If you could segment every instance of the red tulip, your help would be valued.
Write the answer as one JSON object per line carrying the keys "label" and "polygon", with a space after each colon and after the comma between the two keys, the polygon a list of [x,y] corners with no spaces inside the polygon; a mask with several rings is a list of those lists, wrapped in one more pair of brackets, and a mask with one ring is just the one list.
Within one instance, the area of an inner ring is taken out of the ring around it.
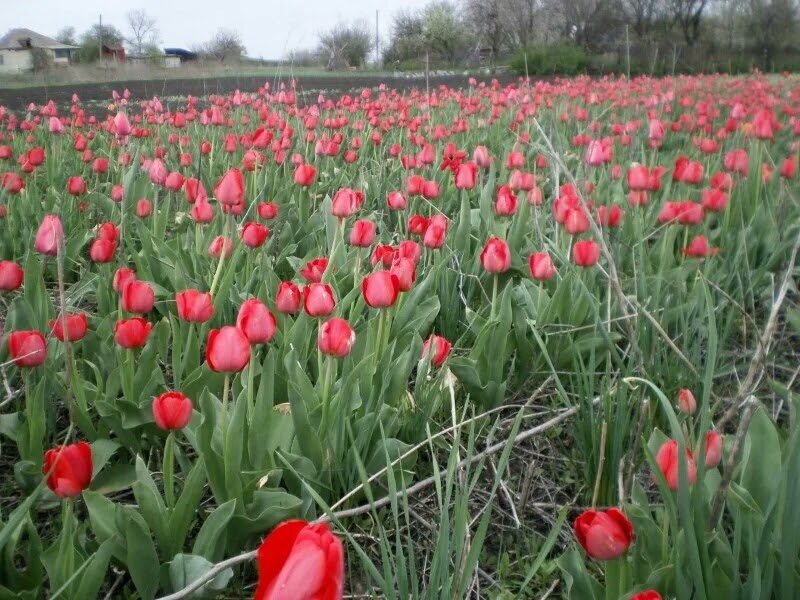
{"label": "red tulip", "polygon": [[633,541],[634,535],[633,525],[623,512],[616,508],[611,508],[606,511],[587,510],[574,521],[574,531],[579,542],[589,556],[597,560],[614,560],[625,554]]}
{"label": "red tulip", "polygon": [[92,168],[93,172],[100,174],[104,174],[107,173],[109,166],[109,162],[107,158],[101,157],[94,160]]}
{"label": "red tulip", "polygon": [[413,286],[416,279],[416,261],[410,258],[405,258],[401,256],[397,256],[393,261],[390,272],[397,277],[399,291],[405,292],[410,290]]}
{"label": "red tulip", "polygon": [[12,194],[18,194],[25,186],[25,180],[19,175],[13,172],[9,172],[4,174],[0,183],[0,187]]}
{"label": "red tulip", "polygon": [[597,219],[601,226],[611,228],[615,228],[619,226],[624,216],[624,212],[618,204],[615,203],[609,206],[603,205],[597,207]]}
{"label": "red tulip", "polygon": [[231,257],[234,249],[233,244],[233,240],[224,236],[219,235],[213,240],[209,248],[209,255],[216,259],[220,259],[223,255],[226,259]]}
{"label": "red tulip", "polygon": [[44,216],[43,220],[37,232],[35,239],[35,249],[42,254],[54,256],[58,253],[58,248],[64,243],[64,233],[62,224],[60,218],[55,215],[49,214]]}
{"label": "red tulip", "polygon": [[152,202],[148,199],[140,199],[136,205],[136,213],[139,218],[146,218],[152,214]]}
{"label": "red tulip", "polygon": [[304,288],[304,306],[306,313],[313,317],[324,316],[331,314],[336,305],[336,299],[331,285],[315,282],[308,285]]}
{"label": "red tulip", "polygon": [[308,262],[300,271],[300,275],[310,283],[320,282],[329,264],[329,260],[325,257],[321,257]]}
{"label": "red tulip", "polygon": [[584,267],[588,267],[597,264],[600,254],[600,246],[593,240],[583,240],[575,243],[573,247],[573,260],[576,265]]}
{"label": "red tulip", "polygon": [[469,161],[459,165],[454,174],[455,185],[457,189],[472,190],[475,186],[477,181],[478,165],[474,162]]}
{"label": "red tulip", "polygon": [[12,261],[0,261],[0,291],[13,291],[19,288],[22,284],[24,280],[24,270],[16,263]]}
{"label": "red tulip", "polygon": [[441,367],[447,359],[452,349],[452,344],[445,337],[433,334],[423,342],[423,347],[422,358],[429,358],[433,366],[437,368]]}
{"label": "red tulip", "polygon": [[[54,335],[61,341],[68,341],[73,342],[81,340],[86,334],[88,329],[88,318],[86,313],[81,312],[74,314],[70,314],[63,318],[59,315],[55,320],[50,320],[49,325]],[[65,321],[66,323],[66,333],[65,330]]]}
{"label": "red tulip", "polygon": [[409,196],[418,196],[423,195],[423,190],[425,183],[425,178],[419,175],[411,175],[407,180],[406,185],[406,189]]}
{"label": "red tulip", "polygon": [[422,248],[418,243],[412,240],[405,240],[400,243],[396,251],[396,257],[411,259],[417,265],[422,255]]}
{"label": "red tulip", "polygon": [[185,180],[184,176],[179,172],[175,171],[169,173],[165,180],[164,185],[168,190],[176,192],[180,191],[183,188]]}
{"label": "red tulip", "polygon": [[199,197],[192,207],[191,213],[193,220],[197,223],[208,223],[212,222],[215,216],[215,209],[213,205],[206,200],[201,200]]}
{"label": "red tulip", "polygon": [[525,166],[525,157],[521,152],[515,151],[508,153],[506,161],[506,166],[510,169],[523,169]]}
{"label": "red tulip", "polygon": [[425,247],[433,249],[441,248],[444,244],[446,238],[448,226],[448,220],[444,215],[436,214],[429,221],[425,230],[423,238],[423,243]]}
{"label": "red tulip", "polygon": [[270,220],[274,219],[278,216],[279,210],[279,204],[263,202],[258,204],[258,209],[259,217],[265,220]]}
{"label": "red tulip", "polygon": [[387,199],[387,206],[392,210],[398,211],[406,209],[408,205],[408,201],[400,191],[393,191],[388,194]]}
{"label": "red tulip", "polygon": [[263,302],[256,298],[251,298],[244,302],[240,308],[237,319],[236,325],[245,335],[251,344],[256,344],[267,343],[271,341],[277,331],[277,322],[274,315]]}
{"label": "red tulip", "polygon": [[314,166],[306,163],[304,163],[297,166],[294,173],[294,180],[296,184],[306,187],[312,185],[316,179],[317,171]]}
{"label": "red tulip", "polygon": [[695,258],[704,258],[718,254],[721,251],[720,248],[711,247],[708,238],[703,235],[698,235],[692,239],[688,247],[684,248],[683,252],[685,256]]}
{"label": "red tulip", "polygon": [[[656,461],[667,482],[669,489],[675,492],[679,487],[679,443],[675,440],[669,440],[662,445],[656,456]],[[689,485],[693,485],[697,480],[696,464],[692,452],[686,448],[686,467]]]}
{"label": "red tulip", "polygon": [[581,206],[577,208],[570,208],[566,209],[564,221],[564,226],[567,232],[571,235],[578,235],[589,230],[590,225],[588,216]]}
{"label": "red tulip", "polygon": [[146,314],[152,310],[155,302],[155,292],[153,288],[149,283],[138,280],[132,280],[123,288],[122,295],[122,307],[128,312]]}
{"label": "red tulip", "polygon": [[67,188],[70,195],[77,196],[84,195],[87,191],[87,185],[82,177],[75,176],[71,176],[68,180],[68,184]]}
{"label": "red tulip", "polygon": [[391,245],[378,245],[373,252],[371,259],[372,266],[380,264],[385,268],[390,268],[395,256],[395,248]]}
{"label": "red tulip", "polygon": [[206,362],[213,371],[230,373],[241,371],[248,364],[251,354],[250,342],[244,333],[238,327],[226,326],[219,329],[212,329],[209,334],[206,351]]}
{"label": "red tulip", "polygon": [[254,600],[341,600],[343,595],[344,567],[344,550],[341,541],[331,533],[327,523],[311,524],[297,519],[283,523],[273,530],[262,544],[258,551],[259,581]]}
{"label": "red tulip", "polygon": [[499,216],[512,216],[516,213],[518,204],[517,196],[513,192],[510,186],[506,185],[501,185],[497,193],[497,197],[494,206],[495,213]]}
{"label": "red tulip", "polygon": [[303,298],[303,293],[300,287],[295,283],[287,281],[283,281],[280,285],[276,297],[276,307],[279,312],[287,314],[295,314],[299,312]]}
{"label": "red tulip", "polygon": [[422,195],[427,199],[435,199],[439,197],[440,193],[440,189],[439,184],[435,181],[425,181],[423,186]]}
{"label": "red tulip", "polygon": [[683,388],[678,391],[678,406],[680,411],[686,414],[694,414],[697,409],[697,405],[695,397],[691,390]]}
{"label": "red tulip", "polygon": [[321,325],[319,329],[318,340],[318,345],[319,349],[322,353],[341,358],[346,357],[351,352],[356,340],[356,333],[345,319],[334,317]]}
{"label": "red tulip", "polygon": [[97,263],[107,263],[113,260],[117,247],[117,242],[106,239],[97,239],[92,244],[90,251],[90,258]]}
{"label": "red tulip", "polygon": [[9,353],[15,364],[19,367],[30,368],[39,366],[45,362],[48,354],[47,345],[45,338],[41,332],[34,330],[12,331],[8,338]]}
{"label": "red tulip", "polygon": [[706,443],[705,466],[708,468],[716,468],[720,463],[722,459],[723,445],[723,436],[714,430],[706,434]]}
{"label": "red tulip", "polygon": [[662,594],[655,590],[651,589],[632,595],[629,600],[663,600]]}
{"label": "red tulip", "polygon": [[368,306],[375,308],[384,308],[394,305],[397,300],[400,290],[400,283],[396,274],[386,271],[377,271],[366,276],[362,281],[362,293]]}
{"label": "red tulip", "polygon": [[365,196],[363,192],[347,188],[342,188],[337,191],[332,201],[331,210],[331,214],[341,219],[346,219],[353,215],[361,209],[365,200]]}
{"label": "red tulip", "polygon": [[203,293],[195,289],[190,289],[176,293],[176,302],[179,317],[183,320],[189,322],[204,323],[211,319],[214,314],[215,310],[212,297],[210,293]]}
{"label": "red tulip", "polygon": [[61,446],[47,451],[44,458],[43,472],[47,477],[46,481],[48,486],[58,497],[65,498],[75,497],[90,486],[93,471],[92,448],[87,442],[80,442],[75,444]]}
{"label": "red tulip", "polygon": [[473,159],[476,164],[481,168],[488,168],[491,166],[492,158],[490,152],[486,146],[478,145],[480,146],[476,146],[473,152]]}
{"label": "red tulip", "polygon": [[545,281],[553,278],[556,274],[556,268],[548,252],[539,252],[531,255],[529,259],[529,266],[532,278],[541,281]]}
{"label": "red tulip", "polygon": [[490,273],[502,273],[507,271],[511,266],[511,254],[510,249],[506,241],[496,237],[491,237],[487,242],[480,256],[480,258],[483,268]]}
{"label": "red tulip", "polygon": [[265,225],[250,220],[244,227],[241,235],[243,243],[250,248],[257,248],[262,246],[269,237],[270,231]]}
{"label": "red tulip", "polygon": [[124,319],[117,322],[115,329],[115,340],[122,348],[129,349],[133,349],[143,347],[147,342],[150,332],[152,328],[152,324],[140,317],[136,317],[129,319]]}
{"label": "red tulip", "polygon": [[234,206],[243,203],[245,198],[245,185],[243,173],[237,168],[229,169],[217,184],[214,191],[216,197],[222,205]]}
{"label": "red tulip", "polygon": [[114,275],[113,284],[114,290],[121,294],[125,286],[131,281],[136,280],[136,272],[132,269],[122,267],[117,270]]}
{"label": "red tulip", "polygon": [[121,185],[115,185],[112,189],[111,196],[112,201],[120,203],[124,199],[125,191],[124,187]]}
{"label": "red tulip", "polygon": [[780,172],[781,177],[788,179],[794,179],[798,171],[798,156],[794,155],[786,158],[782,163],[781,167]]}
{"label": "red tulip", "polygon": [[162,429],[169,430],[180,430],[187,426],[191,419],[193,410],[193,405],[192,400],[180,392],[174,391],[167,392],[154,399],[152,407],[154,419],[157,426]]}

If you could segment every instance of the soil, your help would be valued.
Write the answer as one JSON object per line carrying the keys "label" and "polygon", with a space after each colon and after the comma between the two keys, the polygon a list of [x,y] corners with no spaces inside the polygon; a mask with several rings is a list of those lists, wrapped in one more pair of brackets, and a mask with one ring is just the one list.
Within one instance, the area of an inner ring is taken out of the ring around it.
{"label": "soil", "polygon": [[[80,83],[72,85],[43,86],[9,89],[0,89],[0,104],[13,111],[24,111],[29,103],[44,104],[52,100],[59,105],[70,104],[73,92],[78,94],[84,103],[96,102],[104,104],[111,101],[113,90],[129,89],[133,100],[147,99],[157,96],[163,99],[174,97],[182,98],[191,95],[202,97],[211,94],[230,93],[237,89],[248,92],[255,91],[267,81],[275,88],[277,79],[254,76],[227,76],[212,78],[113,81],[101,83]],[[315,103],[320,90],[333,97],[348,93],[357,92],[366,87],[374,88],[383,83],[401,91],[409,91],[413,89],[426,89],[425,77],[355,76],[344,74],[340,76],[298,78],[298,104]],[[429,82],[431,89],[440,85],[457,88],[468,86],[468,75],[439,75],[430,77]],[[505,74],[495,77],[503,83],[514,81],[514,76]],[[481,80],[490,81],[493,77],[477,77]]]}

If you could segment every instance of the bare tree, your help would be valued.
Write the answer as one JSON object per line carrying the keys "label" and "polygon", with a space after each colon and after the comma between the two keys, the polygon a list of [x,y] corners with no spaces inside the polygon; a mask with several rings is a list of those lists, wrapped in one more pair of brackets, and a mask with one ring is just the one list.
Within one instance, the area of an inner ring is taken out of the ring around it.
{"label": "bare tree", "polygon": [[246,50],[238,33],[229,29],[219,28],[212,39],[205,43],[200,49],[200,53],[214,58],[222,62],[229,60],[240,60]]}
{"label": "bare tree", "polygon": [[56,40],[64,44],[73,45],[77,45],[76,38],[76,31],[75,27],[71,26],[66,26],[61,28],[58,32],[55,37]]}
{"label": "bare tree", "polygon": [[319,54],[325,63],[328,70],[344,67],[359,67],[363,65],[373,45],[374,41],[370,29],[363,21],[350,24],[339,23],[329,30],[320,34],[319,41]]}
{"label": "bare tree", "polygon": [[145,46],[150,46],[158,42],[159,32],[156,26],[157,20],[153,17],[149,15],[142,9],[129,11],[126,16],[127,24],[131,34],[127,41],[135,48],[137,53],[142,55]]}
{"label": "bare tree", "polygon": [[671,0],[670,6],[673,20],[678,26],[682,33],[685,41],[688,46],[693,46],[700,36],[700,29],[703,13],[709,3],[709,0]]}
{"label": "bare tree", "polygon": [[663,8],[663,4],[662,0],[623,0],[623,6],[628,20],[634,33],[641,39],[647,38],[652,29],[656,18],[660,16]]}

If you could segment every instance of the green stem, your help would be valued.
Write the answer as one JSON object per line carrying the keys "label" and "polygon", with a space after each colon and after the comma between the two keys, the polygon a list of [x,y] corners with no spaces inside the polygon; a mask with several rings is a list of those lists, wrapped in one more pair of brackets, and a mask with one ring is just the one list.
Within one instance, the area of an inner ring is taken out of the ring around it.
{"label": "green stem", "polygon": [[126,399],[134,403],[134,383],[135,377],[134,362],[135,358],[133,349],[128,349],[125,351],[124,360],[125,364],[124,368],[125,374],[125,387],[124,391]]}
{"label": "green stem", "polygon": [[163,466],[164,488],[167,507],[171,515],[175,505],[174,478],[174,456],[175,436],[174,431],[170,431],[165,443],[163,459]]}
{"label": "green stem", "polygon": [[498,287],[498,282],[499,278],[497,274],[495,274],[494,277],[492,295],[491,303],[490,316],[489,320],[493,321],[495,318],[497,310],[496,305],[497,305]]}
{"label": "green stem", "polygon": [[63,567],[64,571],[60,574],[62,580],[67,581],[74,571],[74,566],[73,562],[74,556],[71,546],[73,533],[73,500],[67,497],[62,503],[62,513],[61,518],[62,524],[61,537],[59,541],[59,554],[63,560]]}
{"label": "green stem", "polygon": [[230,373],[225,373],[222,402],[222,424],[223,446],[223,451],[226,446],[226,442],[228,425],[228,417],[227,412],[228,398],[230,391]]}
{"label": "green stem", "polygon": [[373,369],[373,375],[377,370],[382,352],[382,343],[385,315],[385,310],[379,310],[377,331],[375,347]]}
{"label": "green stem", "polygon": [[255,409],[255,393],[254,384],[255,372],[258,362],[258,351],[257,347],[254,347],[253,352],[248,368],[248,374],[247,395],[248,403],[247,407],[248,411],[248,423],[252,423]]}
{"label": "green stem", "polygon": [[330,411],[330,406],[329,397],[334,375],[335,364],[333,356],[327,356],[325,372],[323,380],[322,395],[322,416],[319,433],[319,438],[324,441],[326,437]]}

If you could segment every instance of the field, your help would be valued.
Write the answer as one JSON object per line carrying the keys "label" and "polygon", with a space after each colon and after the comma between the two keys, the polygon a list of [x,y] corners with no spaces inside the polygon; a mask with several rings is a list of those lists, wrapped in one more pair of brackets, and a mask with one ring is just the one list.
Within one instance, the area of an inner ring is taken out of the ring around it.
{"label": "field", "polygon": [[457,79],[404,82],[362,78],[346,81],[183,80],[0,91],[0,589],[0,598],[375,598],[790,599],[800,587],[800,466],[797,255],[800,248],[800,76],[740,76],[483,81]]}

